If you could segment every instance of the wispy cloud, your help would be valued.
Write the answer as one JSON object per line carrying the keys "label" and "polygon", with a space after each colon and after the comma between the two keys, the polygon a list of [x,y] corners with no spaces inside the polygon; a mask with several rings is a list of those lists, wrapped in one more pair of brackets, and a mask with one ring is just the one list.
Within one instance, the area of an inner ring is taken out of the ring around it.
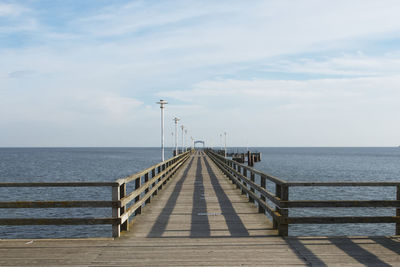
{"label": "wispy cloud", "polygon": [[25,7],[18,4],[12,3],[0,3],[0,17],[16,16],[20,15],[25,12],[29,9]]}

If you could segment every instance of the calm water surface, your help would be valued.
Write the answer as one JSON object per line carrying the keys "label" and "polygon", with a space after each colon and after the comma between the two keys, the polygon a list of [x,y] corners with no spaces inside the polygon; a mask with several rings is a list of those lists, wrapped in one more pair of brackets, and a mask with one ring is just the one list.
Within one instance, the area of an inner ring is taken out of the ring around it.
{"label": "calm water surface", "polygon": [[[160,153],[158,148],[0,148],[0,182],[48,182],[71,181],[112,181],[137,172],[159,162]],[[262,153],[262,161],[256,164],[255,168],[267,173],[288,181],[400,181],[400,148],[251,148]],[[79,200],[111,200],[111,188],[0,188],[0,201]],[[111,236],[111,226],[0,226],[0,238],[91,237]],[[332,187],[316,187],[314,188],[291,188],[290,199],[349,199],[395,199],[395,188],[359,187],[336,188]],[[289,235],[392,235],[394,231],[394,224],[358,224],[356,225],[298,225],[290,226]],[[111,217],[111,209],[104,209],[73,208],[69,209],[0,209],[0,218],[55,217],[83,217]],[[374,209],[370,208],[352,209],[290,209],[290,216],[356,216],[395,215],[394,209]]]}

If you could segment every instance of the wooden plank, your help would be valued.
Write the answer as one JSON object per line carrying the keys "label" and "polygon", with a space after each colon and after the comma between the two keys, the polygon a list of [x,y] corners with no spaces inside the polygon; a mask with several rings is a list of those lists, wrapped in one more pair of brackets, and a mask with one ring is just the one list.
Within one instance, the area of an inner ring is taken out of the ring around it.
{"label": "wooden plank", "polygon": [[67,208],[88,207],[119,207],[119,201],[36,201],[34,202],[0,202],[0,208]]}
{"label": "wooden plank", "polygon": [[0,225],[85,225],[106,224],[119,224],[121,218],[0,218]]}
{"label": "wooden plank", "polygon": [[341,187],[356,187],[360,186],[361,187],[365,186],[378,187],[395,186],[399,186],[400,182],[287,182],[287,185],[291,187],[305,187],[309,186],[330,187],[336,187],[334,186]]}
{"label": "wooden plank", "polygon": [[380,216],[368,217],[348,216],[346,217],[290,217],[286,219],[283,219],[286,223],[291,224],[331,224],[352,223],[400,223],[400,217],[394,216]]}
{"label": "wooden plank", "polygon": [[400,207],[400,200],[336,200],[320,200],[316,201],[312,200],[294,200],[290,201],[280,201],[280,207],[285,208],[312,208],[333,207]]}
{"label": "wooden plank", "polygon": [[3,182],[4,183],[0,183],[0,187],[102,187],[117,186],[120,184],[117,182],[41,182],[29,183],[31,182],[25,183]]}

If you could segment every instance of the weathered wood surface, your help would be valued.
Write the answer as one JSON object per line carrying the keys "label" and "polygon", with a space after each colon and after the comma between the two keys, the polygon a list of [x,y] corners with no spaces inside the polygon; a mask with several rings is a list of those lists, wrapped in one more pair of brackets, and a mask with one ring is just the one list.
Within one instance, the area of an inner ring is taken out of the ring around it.
{"label": "weathered wood surface", "polygon": [[336,238],[316,237],[300,238],[294,237],[282,238],[252,203],[224,177],[214,164],[204,154],[197,152],[165,186],[163,190],[142,210],[142,214],[134,220],[129,232],[124,233],[122,237],[117,239],[43,240],[0,240],[0,266],[69,266],[244,266],[390,266],[400,266],[400,239],[396,237],[358,238]]}

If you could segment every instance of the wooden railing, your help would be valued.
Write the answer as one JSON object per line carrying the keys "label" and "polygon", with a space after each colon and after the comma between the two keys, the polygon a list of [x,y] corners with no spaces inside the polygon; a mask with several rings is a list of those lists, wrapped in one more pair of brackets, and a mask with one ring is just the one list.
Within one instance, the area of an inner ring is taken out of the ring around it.
{"label": "wooden railing", "polygon": [[[211,150],[205,151],[215,163],[236,186],[241,189],[242,193],[247,195],[250,202],[258,203],[259,212],[263,213],[267,212],[273,219],[273,227],[278,230],[279,235],[288,236],[288,228],[289,224],[332,224],[355,223],[396,223],[395,235],[400,235],[400,182],[288,182],[264,173],[219,155]],[[396,187],[396,193],[395,200],[289,200],[289,188],[292,187],[367,187]],[[289,209],[294,208],[339,208],[337,207],[354,208],[364,208],[368,207],[381,208],[396,208],[396,216],[346,216],[338,217],[325,216],[315,217],[289,217]],[[266,181],[271,181],[275,188],[268,189]]]}
{"label": "wooden railing", "polygon": [[[112,224],[112,237],[119,237],[121,232],[129,229],[129,218],[133,215],[141,214],[141,209],[144,204],[150,203],[151,199],[176,172],[189,157],[192,151],[184,153],[150,167],[140,172],[113,182],[69,182],[47,183],[0,183],[0,187],[102,187],[112,187],[112,192],[111,201],[33,201],[0,202],[0,209],[33,208],[80,208],[84,207],[93,208],[112,208],[112,217],[108,218],[0,218],[0,225],[82,225],[105,224]],[[132,182],[135,184],[134,189],[131,193],[127,194],[127,184]]]}

